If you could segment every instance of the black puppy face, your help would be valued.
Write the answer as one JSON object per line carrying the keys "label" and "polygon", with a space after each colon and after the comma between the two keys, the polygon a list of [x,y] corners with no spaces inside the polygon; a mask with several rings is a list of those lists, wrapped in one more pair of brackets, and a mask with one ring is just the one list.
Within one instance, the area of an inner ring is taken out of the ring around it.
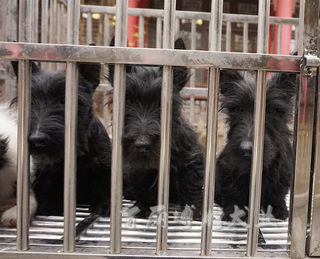
{"label": "black puppy face", "polygon": [[[254,102],[256,90],[256,81],[254,77],[247,73],[243,73],[228,71],[221,71],[221,83],[220,87],[222,96],[222,109],[227,115],[227,121],[230,127],[228,135],[229,143],[233,146],[233,150],[235,154],[250,162],[252,150],[254,129]],[[290,133],[287,125],[290,121],[293,109],[293,99],[296,89],[295,75],[283,74],[275,74],[268,80],[266,102],[265,132],[264,145],[264,166],[268,167],[280,151],[279,143],[282,141],[278,141],[279,136],[288,136]]]}
{"label": "black puppy face", "polygon": [[[48,71],[42,70],[33,63],[32,76],[31,101],[31,123],[29,139],[30,149],[30,153],[35,156],[40,156],[44,158],[50,157],[50,160],[55,159],[63,159],[64,153],[65,117],[65,95],[66,71]],[[87,127],[87,122],[92,116],[92,98],[93,92],[99,83],[100,64],[79,64],[78,107],[78,142],[80,142]]]}
{"label": "black puppy face", "polygon": [[[125,161],[135,165],[138,168],[158,168],[159,164],[158,162],[160,149],[161,103],[162,73],[162,67],[131,66],[126,66],[126,93],[125,116],[125,123],[123,139],[123,149]],[[177,119],[180,115],[182,100],[179,93],[189,79],[187,67],[175,67],[173,70],[173,89],[172,116]],[[175,48],[184,48],[184,44],[182,40],[176,40]],[[109,79],[113,84],[113,65],[109,67],[110,74]]]}

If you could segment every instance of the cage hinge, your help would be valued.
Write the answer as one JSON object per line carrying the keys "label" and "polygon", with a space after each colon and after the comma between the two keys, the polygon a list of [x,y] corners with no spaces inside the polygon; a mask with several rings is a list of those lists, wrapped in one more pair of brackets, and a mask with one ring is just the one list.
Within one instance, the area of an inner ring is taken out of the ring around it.
{"label": "cage hinge", "polygon": [[319,66],[320,68],[320,58],[315,55],[313,55],[307,54],[309,55],[304,55],[303,60],[303,67],[304,75],[308,77],[313,77],[317,75],[317,70]]}

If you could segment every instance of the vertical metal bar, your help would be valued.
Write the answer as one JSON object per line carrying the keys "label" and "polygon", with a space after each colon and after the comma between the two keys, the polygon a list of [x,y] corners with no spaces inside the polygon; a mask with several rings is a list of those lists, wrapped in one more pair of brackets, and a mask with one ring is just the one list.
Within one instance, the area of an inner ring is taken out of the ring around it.
{"label": "vertical metal bar", "polygon": [[110,29],[109,24],[109,18],[108,14],[105,14],[104,17],[104,45],[107,46],[110,44],[110,40],[109,33]]}
{"label": "vertical metal bar", "polygon": [[[196,49],[196,21],[197,20],[193,19],[191,21],[191,48],[192,50]],[[195,107],[195,100],[193,92],[190,96],[190,122],[193,126],[194,123]],[[193,88],[195,87],[195,70],[193,67],[191,70],[190,85],[190,87]]]}
{"label": "vertical metal bar", "polygon": [[[217,137],[217,128],[218,100],[219,82],[220,72],[218,68],[209,67],[209,80],[207,118],[207,129],[206,152],[205,176],[202,221],[201,246],[201,255],[209,255],[211,254],[213,211],[215,176]],[[211,16],[209,28],[209,51],[219,51],[221,47],[222,16],[223,0],[211,0]]]}
{"label": "vertical metal bar", "polygon": [[57,43],[61,43],[59,44],[63,43],[61,42],[62,34],[62,30],[61,26],[58,26],[62,24],[62,20],[61,7],[60,9],[61,4],[58,4],[57,9],[57,26],[58,24],[57,29]]}
{"label": "vertical metal bar", "polygon": [[[17,242],[16,240],[17,250],[28,250],[29,218],[29,149],[28,140],[30,120],[30,95],[31,73],[30,62],[25,60],[23,61],[19,61],[18,69],[19,74],[18,79],[18,139],[17,178]],[[19,7],[19,41],[24,41],[31,42],[32,38],[31,27],[32,29],[32,9],[33,5],[28,5],[25,1],[21,1]]]}
{"label": "vertical metal bar", "polygon": [[48,0],[42,0],[41,5],[41,43],[47,43],[48,41],[48,10],[49,6],[48,4]]}
{"label": "vertical metal bar", "polygon": [[[290,258],[305,258],[307,222],[309,199],[310,177],[311,165],[313,129],[315,102],[315,90],[317,82],[316,72],[316,68],[309,68],[311,75],[306,74],[303,67],[300,76],[300,83],[298,101],[298,112],[296,120],[296,137],[295,145],[296,149],[295,160],[295,170],[293,187],[291,191],[291,231],[290,235],[291,241]],[[305,0],[300,3],[299,30],[298,53],[300,55],[304,54],[317,55],[317,41],[318,37],[319,1],[309,0]]]}
{"label": "vertical metal bar", "polygon": [[162,21],[161,17],[157,17],[156,24],[156,48],[161,48],[161,44],[162,28]]}
{"label": "vertical metal bar", "polygon": [[176,18],[175,25],[175,34],[179,35],[180,29],[180,19]]}
{"label": "vertical metal bar", "polygon": [[[122,145],[122,139],[124,122],[125,94],[126,85],[125,78],[126,78],[125,67],[123,64],[115,64],[114,75],[113,111],[112,140],[112,158],[111,191],[111,208],[110,223],[111,227],[110,232],[110,250],[113,254],[121,252],[121,228],[122,216],[121,212],[122,208]],[[122,47],[126,47],[127,41],[127,20],[128,0],[117,0],[116,5],[116,15],[115,42],[115,46]]]}
{"label": "vertical metal bar", "polygon": [[249,228],[248,226],[247,247],[247,256],[253,256],[256,254],[258,237],[258,228],[260,209],[260,200],[261,194],[262,174],[263,163],[264,131],[265,119],[266,97],[266,72],[259,70],[257,73],[257,83],[255,103],[254,130],[254,140],[252,162],[251,177],[250,181],[249,210],[248,220]]}
{"label": "vertical metal bar", "polygon": [[56,22],[57,4],[57,0],[50,0],[50,28],[49,39],[49,43],[56,43]]}
{"label": "vertical metal bar", "polygon": [[277,38],[278,36],[277,47],[277,53],[280,54],[281,54],[281,50],[282,34],[282,25],[280,24],[278,24],[278,33]]}
{"label": "vertical metal bar", "polygon": [[39,0],[33,0],[33,9],[32,26],[32,34],[33,32],[32,42],[38,42],[38,24],[39,8]]}
{"label": "vertical metal bar", "polygon": [[227,21],[226,26],[226,51],[229,52],[231,51],[231,22],[229,21]]}
{"label": "vertical metal bar", "polygon": [[75,248],[75,221],[76,199],[76,156],[76,139],[77,117],[78,91],[78,77],[77,64],[75,63],[67,62],[66,81],[65,106],[65,152],[64,183],[64,252],[73,252]]}
{"label": "vertical metal bar", "polygon": [[318,75],[317,100],[317,111],[314,116],[316,124],[314,136],[314,156],[313,171],[314,169],[313,178],[313,187],[312,198],[313,196],[311,211],[310,231],[310,235],[308,238],[308,256],[320,256],[320,249],[319,251],[320,243],[320,86],[320,78]]}
{"label": "vertical metal bar", "polygon": [[296,25],[294,25],[295,30],[294,34],[295,44],[294,49],[298,49],[298,39],[299,35],[298,26]]}
{"label": "vertical metal bar", "polygon": [[[263,159],[264,137],[265,116],[266,98],[266,79],[267,81],[266,72],[258,70],[257,73],[257,83],[255,101],[254,130],[254,136],[253,151],[250,182],[249,203],[248,221],[247,244],[246,252],[248,256],[255,256],[257,250],[258,234],[259,229],[258,226],[259,222],[260,206],[262,178]],[[267,53],[268,49],[268,42],[269,24],[270,0],[259,0],[258,25],[258,34],[257,53]]]}
{"label": "vertical metal bar", "polygon": [[144,47],[144,16],[139,16],[139,47],[142,48]]}
{"label": "vertical metal bar", "polygon": [[[65,103],[65,153],[64,176],[64,252],[73,252],[75,249],[75,221],[76,199],[76,142],[77,122],[78,86],[78,77],[77,64],[72,62],[67,62],[66,80]],[[79,40],[80,5],[80,1],[76,0],[68,0],[67,13],[67,44],[78,44]]]}
{"label": "vertical metal bar", "polygon": [[28,250],[29,219],[29,149],[28,142],[30,119],[30,92],[31,76],[30,61],[19,61],[18,95],[18,152],[17,195],[17,250]]}
{"label": "vertical metal bar", "polygon": [[[160,160],[159,170],[158,193],[158,219],[156,239],[157,241],[156,253],[161,254],[167,250],[168,218],[169,194],[170,166],[170,150],[171,128],[172,106],[171,108],[173,84],[173,74],[171,66],[163,66],[163,75],[161,97],[161,137]],[[164,5],[164,15],[163,38],[163,48],[170,49],[174,49],[175,20],[176,0],[165,0]]]}
{"label": "vertical metal bar", "polygon": [[87,13],[86,26],[86,42],[88,45],[92,43],[93,42],[92,39],[92,15],[91,13]]}
{"label": "vertical metal bar", "polygon": [[246,22],[244,22],[243,27],[243,52],[247,53],[248,51],[248,23]]}

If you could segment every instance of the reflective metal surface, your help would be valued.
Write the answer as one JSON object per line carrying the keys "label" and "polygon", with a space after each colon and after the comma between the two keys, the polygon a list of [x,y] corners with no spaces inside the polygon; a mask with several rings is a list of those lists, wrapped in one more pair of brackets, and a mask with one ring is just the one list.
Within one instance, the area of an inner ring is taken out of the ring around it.
{"label": "reflective metal surface", "polygon": [[[258,225],[259,221],[261,195],[262,179],[263,161],[264,141],[265,115],[266,104],[267,80],[266,71],[257,70],[257,78],[254,114],[254,134],[252,155],[251,176],[250,180],[249,203],[248,222],[249,226],[247,234],[247,250],[246,252],[248,256],[253,256],[257,253],[258,233],[259,229]],[[270,4],[270,0],[259,0],[258,23],[257,49],[257,53],[268,53],[269,22]]]}
{"label": "reflective metal surface", "polygon": [[[114,78],[113,109],[112,134],[112,153],[111,176],[111,207],[110,218],[111,222],[110,233],[110,253],[115,254],[121,252],[121,241],[122,199],[123,188],[122,179],[123,170],[122,161],[122,140],[124,121],[125,97],[126,81],[125,66],[123,65],[116,64],[114,70]],[[115,46],[125,47],[127,43],[127,16],[128,0],[117,0],[116,9],[117,7],[117,17],[122,17],[122,19],[116,19],[115,38]]]}
{"label": "reflective metal surface", "polygon": [[[171,138],[171,129],[172,107],[173,76],[173,71],[171,66],[163,66],[161,97],[161,128],[160,151],[159,168],[158,191],[158,203],[157,236],[156,253],[160,255],[167,250],[168,219],[169,197],[170,167],[170,158],[171,150],[170,146]],[[164,5],[163,43],[163,48],[170,49],[174,49],[175,24],[176,0],[165,0]]]}
{"label": "reflective metal surface", "polygon": [[[314,114],[315,102],[315,87],[317,83],[317,78],[312,70],[316,72],[315,68],[310,70],[312,74],[305,74],[303,66],[300,76],[300,85],[298,95],[298,102],[296,123],[295,150],[295,170],[290,212],[291,214],[291,247],[290,254],[291,258],[304,258],[306,245],[307,219],[309,200],[310,174],[311,166],[312,144]],[[318,13],[319,1],[309,0],[304,0],[300,5],[300,35],[298,54],[302,53],[303,50],[305,54],[317,55],[318,23]]]}
{"label": "reflective metal surface", "polygon": [[248,53],[226,53],[215,51],[182,50],[154,49],[148,48],[144,49],[134,48],[105,47],[93,46],[76,46],[43,44],[15,43],[0,42],[0,58],[13,59],[22,59],[62,61],[75,61],[90,62],[138,64],[183,66],[204,67],[214,66],[222,68],[226,68],[250,70],[257,69],[275,71],[283,71],[300,72],[301,56],[272,55]]}

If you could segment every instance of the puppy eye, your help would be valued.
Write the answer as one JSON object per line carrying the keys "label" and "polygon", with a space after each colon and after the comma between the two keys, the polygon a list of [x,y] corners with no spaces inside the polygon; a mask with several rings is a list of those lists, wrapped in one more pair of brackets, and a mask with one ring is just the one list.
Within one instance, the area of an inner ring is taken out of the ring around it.
{"label": "puppy eye", "polygon": [[234,113],[239,113],[243,111],[243,109],[239,106],[232,106],[234,107],[230,107],[228,108],[229,112]]}
{"label": "puppy eye", "polygon": [[277,111],[278,110],[272,107],[267,107],[266,112],[270,114],[276,113]]}

